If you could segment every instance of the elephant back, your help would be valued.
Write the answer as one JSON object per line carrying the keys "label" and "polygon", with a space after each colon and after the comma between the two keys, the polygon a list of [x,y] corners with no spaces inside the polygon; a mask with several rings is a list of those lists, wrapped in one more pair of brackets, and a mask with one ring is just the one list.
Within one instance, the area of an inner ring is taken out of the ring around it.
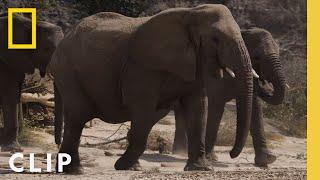
{"label": "elephant back", "polygon": [[185,80],[195,80],[196,62],[196,55],[195,48],[190,39],[190,35],[185,24],[185,16],[188,9],[180,8],[165,11],[159,14],[154,16],[147,22],[138,27],[132,36],[129,46],[129,61],[132,61],[145,67],[150,69],[168,72],[177,75]]}

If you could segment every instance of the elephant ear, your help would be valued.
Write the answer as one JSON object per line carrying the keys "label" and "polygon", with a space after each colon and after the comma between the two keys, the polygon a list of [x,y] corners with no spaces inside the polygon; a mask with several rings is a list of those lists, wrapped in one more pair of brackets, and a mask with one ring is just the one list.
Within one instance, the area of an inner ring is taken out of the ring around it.
{"label": "elephant ear", "polygon": [[169,12],[171,11],[158,14],[145,23],[138,27],[136,31],[133,35],[129,45],[129,60],[148,68],[156,70],[165,71],[177,75],[187,81],[195,80],[196,66],[196,53],[195,46],[190,37],[190,32],[188,32],[187,28],[183,23],[183,17],[182,12]]}
{"label": "elephant ear", "polygon": [[[14,49],[8,49],[8,18],[5,16],[0,18],[0,62],[6,64],[7,66],[15,71],[22,73],[33,73],[35,66],[32,57],[34,50]],[[31,44],[31,21],[28,19],[18,15],[13,17],[13,44]]]}

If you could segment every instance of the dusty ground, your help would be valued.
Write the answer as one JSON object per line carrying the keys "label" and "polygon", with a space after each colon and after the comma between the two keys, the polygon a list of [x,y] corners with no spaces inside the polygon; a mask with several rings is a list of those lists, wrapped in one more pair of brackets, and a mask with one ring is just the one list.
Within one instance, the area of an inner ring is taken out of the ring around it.
{"label": "dusty ground", "polygon": [[[119,125],[111,125],[98,120],[95,120],[92,128],[85,128],[81,141],[80,153],[85,174],[81,175],[64,175],[51,173],[37,174],[23,173],[25,174],[16,174],[9,171],[7,165],[9,153],[0,153],[0,179],[83,179],[114,179],[118,180],[133,179],[225,179],[306,179],[306,140],[289,137],[284,137],[281,142],[271,142],[272,150],[278,157],[277,161],[270,165],[268,169],[263,169],[255,167],[252,162],[254,158],[253,149],[249,147],[244,149],[243,153],[237,159],[231,159],[228,154],[231,147],[217,147],[217,154],[219,158],[219,162],[212,164],[214,170],[209,172],[184,172],[183,169],[187,157],[168,154],[160,154],[156,151],[146,151],[139,161],[144,169],[142,172],[124,171],[115,171],[113,165],[123,151],[125,145],[125,141],[119,143],[94,147],[88,147],[88,143],[92,144],[97,143],[105,142],[107,137],[113,134],[119,127]],[[38,156],[36,159],[36,167],[47,168],[43,157],[45,152],[55,152],[57,151],[53,143],[53,137],[45,133],[39,133],[43,138],[45,144],[42,148],[26,147],[24,153],[37,152]],[[174,126],[170,121],[174,118],[170,115],[165,118],[168,123],[158,124],[154,127],[153,131],[163,132],[169,136],[173,135],[174,130]],[[113,136],[108,139],[115,139],[126,136],[127,131],[127,126],[123,125]],[[24,161],[20,161],[28,171],[28,161],[27,157]],[[272,128],[265,128],[271,131],[276,131]]]}

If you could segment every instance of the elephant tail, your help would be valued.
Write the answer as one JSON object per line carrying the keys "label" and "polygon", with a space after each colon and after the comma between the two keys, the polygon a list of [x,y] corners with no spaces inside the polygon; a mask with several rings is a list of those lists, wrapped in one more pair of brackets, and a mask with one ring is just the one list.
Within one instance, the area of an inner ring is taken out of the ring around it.
{"label": "elephant tail", "polygon": [[63,105],[61,96],[55,83],[54,84],[54,94],[55,108],[54,113],[55,117],[54,122],[54,128],[55,142],[58,146],[59,145],[61,144],[62,136],[63,118]]}

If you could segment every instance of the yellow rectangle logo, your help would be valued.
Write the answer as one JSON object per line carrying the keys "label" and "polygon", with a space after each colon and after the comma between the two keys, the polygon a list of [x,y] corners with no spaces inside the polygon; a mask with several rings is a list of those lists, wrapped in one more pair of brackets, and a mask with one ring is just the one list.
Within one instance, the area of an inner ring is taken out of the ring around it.
{"label": "yellow rectangle logo", "polygon": [[[8,8],[8,49],[36,49],[36,8]],[[14,44],[13,41],[13,14],[15,13],[31,13],[32,34],[32,43],[30,44]]]}

